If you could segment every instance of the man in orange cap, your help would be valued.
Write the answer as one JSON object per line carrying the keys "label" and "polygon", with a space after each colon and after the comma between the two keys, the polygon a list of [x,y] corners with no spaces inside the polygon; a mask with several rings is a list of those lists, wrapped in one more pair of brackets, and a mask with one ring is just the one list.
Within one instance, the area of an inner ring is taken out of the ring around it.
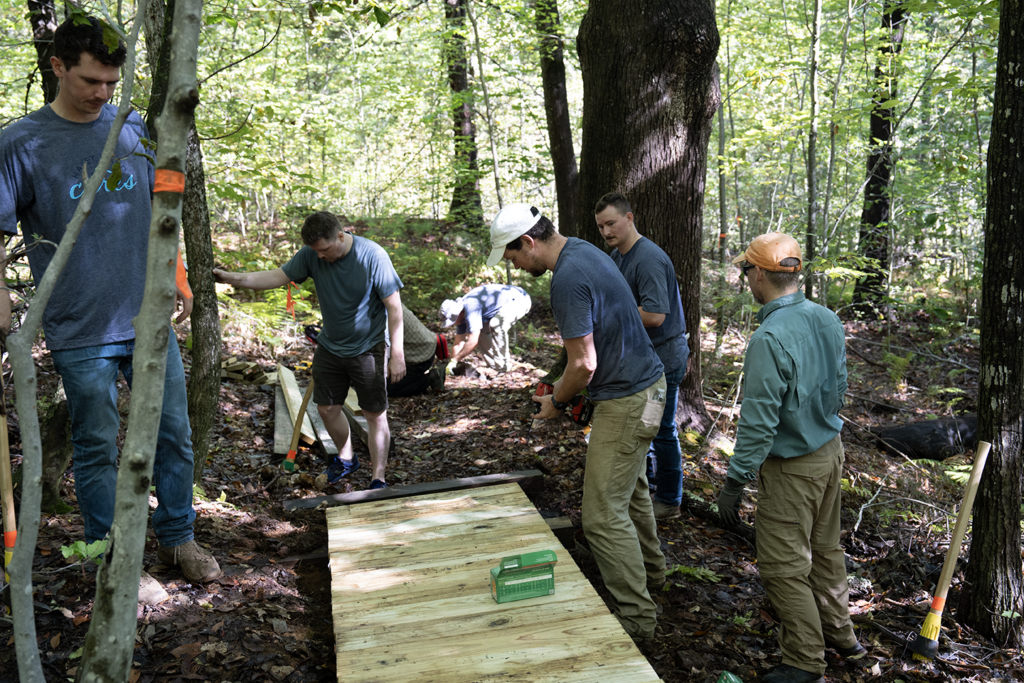
{"label": "man in orange cap", "polygon": [[755,300],[762,306],[757,315],[760,326],[750,338],[744,365],[744,394],[735,447],[718,503],[724,525],[737,525],[744,484],[759,478],[756,523],[758,568],[762,583],[780,618],[779,640],[783,663],[763,678],[766,683],[819,683],[826,668],[823,650],[828,646],[844,657],[860,657],[866,652],[856,639],[850,619],[844,553],[840,543],[841,478],[845,452],[839,435],[843,424],[839,416],[847,386],[845,331],[839,318],[826,308],[806,300],[801,290],[802,257],[799,245],[791,236],[772,232],[757,237],[733,263],[741,265]]}

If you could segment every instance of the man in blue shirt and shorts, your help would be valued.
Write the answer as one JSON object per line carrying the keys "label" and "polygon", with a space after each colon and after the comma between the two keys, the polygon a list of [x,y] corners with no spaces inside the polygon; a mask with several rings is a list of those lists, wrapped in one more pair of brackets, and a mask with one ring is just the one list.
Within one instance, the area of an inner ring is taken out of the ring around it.
{"label": "man in blue shirt and shorts", "polygon": [[[350,429],[342,409],[350,387],[354,388],[367,423],[372,473],[371,489],[385,488],[385,470],[390,444],[390,434],[386,411],[388,407],[386,374],[392,383],[400,381],[406,374],[402,306],[399,291],[403,285],[384,249],[370,240],[344,232],[337,217],[330,212],[320,211],[308,216],[301,229],[304,245],[287,264],[274,270],[248,273],[232,273],[218,269],[212,271],[218,281],[241,287],[258,290],[270,289],[313,278],[323,317],[323,331],[318,335],[312,370],[314,385],[313,398],[327,430],[339,449],[339,455],[332,460],[326,473],[328,483],[335,483],[357,471],[361,463],[352,448]],[[390,359],[385,338],[385,330],[390,340]]]}

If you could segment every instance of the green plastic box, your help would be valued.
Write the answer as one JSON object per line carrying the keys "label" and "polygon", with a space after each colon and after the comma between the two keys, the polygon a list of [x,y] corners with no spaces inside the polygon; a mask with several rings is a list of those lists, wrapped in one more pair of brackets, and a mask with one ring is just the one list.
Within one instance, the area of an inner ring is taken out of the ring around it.
{"label": "green plastic box", "polygon": [[554,566],[557,562],[557,557],[554,551],[546,550],[536,552],[504,557],[498,566],[490,569],[492,594],[497,603],[502,603],[550,595],[554,594]]}

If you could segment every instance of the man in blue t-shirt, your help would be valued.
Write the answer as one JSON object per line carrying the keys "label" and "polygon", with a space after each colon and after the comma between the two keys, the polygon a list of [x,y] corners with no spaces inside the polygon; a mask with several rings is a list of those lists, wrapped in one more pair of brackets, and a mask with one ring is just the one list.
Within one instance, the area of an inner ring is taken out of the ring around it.
{"label": "man in blue t-shirt", "polygon": [[503,257],[537,277],[551,270],[550,296],[553,312],[568,355],[567,367],[550,395],[533,398],[542,406],[536,418],[551,419],[563,412],[572,398],[586,388],[596,407],[588,447],[582,507],[582,525],[604,580],[617,605],[617,616],[624,629],[637,640],[654,636],[656,608],[648,589],[665,583],[665,559],[661,551],[645,471],[646,454],[664,413],[666,390],[663,367],[645,330],[628,285],[610,258],[598,248],[579,239],[562,237],[535,207],[517,203],[501,210],[491,223],[491,250],[487,265],[494,265]]}
{"label": "man in blue t-shirt", "polygon": [[477,287],[455,300],[445,300],[440,308],[440,315],[444,326],[456,325],[455,350],[451,360],[458,364],[475,351],[479,351],[486,367],[501,373],[511,370],[511,358],[509,344],[509,333],[512,325],[526,315],[531,307],[531,298],[525,290],[517,286],[496,284],[486,284]]}
{"label": "man in blue t-shirt", "polygon": [[667,388],[666,404],[659,431],[652,443],[647,464],[647,477],[654,490],[654,515],[659,519],[679,517],[682,498],[682,457],[675,418],[679,386],[685,375],[689,353],[686,334],[686,326],[674,266],[666,253],[658,246],[638,233],[629,201],[620,193],[608,193],[595,205],[595,219],[599,230],[608,245],[612,247],[611,257],[629,285],[645,328],[665,369]]}
{"label": "man in blue t-shirt", "polygon": [[[63,382],[71,418],[75,485],[87,542],[99,541],[109,533],[114,515],[120,417],[116,404],[118,373],[132,385],[135,332],[132,321],[140,309],[144,290],[154,173],[141,140],[150,136],[140,116],[131,111],[118,137],[114,155],[122,174],[117,184],[102,184],[43,314],[43,328],[54,365]],[[91,17],[86,21],[69,17],[54,33],[55,56],[49,59],[60,84],[54,101],[6,128],[0,136],[0,231],[15,235],[19,222],[27,245],[32,276],[38,282],[46,272],[82,195],[87,173],[94,173],[118,110],[107,103],[116,88],[127,52],[123,44],[111,51],[104,42],[102,22]],[[222,575],[216,559],[194,541],[192,495],[193,457],[184,371],[174,333],[170,332],[161,418],[152,478],[158,504],[151,521],[159,543],[158,557],[163,564],[179,566],[188,580],[206,582]],[[5,333],[10,327],[10,300],[0,295],[0,327]],[[177,321],[182,322],[191,312],[192,296],[184,287],[177,292],[183,306]],[[139,599],[147,601],[146,590],[155,588],[155,581],[143,572]]]}
{"label": "man in blue t-shirt", "polygon": [[[385,374],[393,382],[399,382],[406,374],[402,306],[399,291],[403,285],[384,249],[372,241],[342,231],[338,217],[322,210],[305,219],[301,232],[304,245],[285,266],[273,270],[248,273],[235,273],[214,269],[215,280],[239,287],[262,290],[286,286],[290,282],[300,283],[311,277],[316,285],[324,325],[313,360],[313,398],[327,430],[339,448],[339,455],[332,459],[325,474],[328,482],[333,484],[359,470],[360,463],[352,448],[350,429],[342,409],[350,387],[355,389],[367,425],[372,472],[371,489],[385,488],[385,470],[390,444],[390,434],[386,411],[388,406]],[[384,330],[390,338],[390,357]]]}

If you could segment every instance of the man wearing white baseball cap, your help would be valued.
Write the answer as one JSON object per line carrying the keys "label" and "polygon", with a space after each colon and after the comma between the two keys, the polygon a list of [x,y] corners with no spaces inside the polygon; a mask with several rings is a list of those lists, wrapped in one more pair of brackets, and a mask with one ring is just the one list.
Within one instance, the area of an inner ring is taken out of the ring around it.
{"label": "man wearing white baseball cap", "polygon": [[646,331],[628,284],[610,257],[591,243],[558,234],[551,222],[534,207],[516,203],[501,210],[491,224],[490,266],[503,257],[537,277],[551,270],[550,296],[552,309],[568,355],[568,365],[550,395],[532,398],[542,406],[536,418],[549,419],[559,416],[573,397],[586,389],[595,406],[586,463],[582,509],[583,528],[605,582],[617,606],[617,616],[624,629],[636,640],[655,636],[656,606],[647,588],[664,585],[666,565],[660,546],[645,472],[648,447],[659,428],[665,404],[666,388],[663,367]]}
{"label": "man wearing white baseball cap", "polygon": [[867,651],[858,642],[850,620],[844,551],[840,543],[841,484],[844,450],[840,435],[843,422],[839,416],[847,386],[844,326],[834,312],[805,299],[801,289],[802,252],[794,237],[780,233],[760,234],[733,263],[741,266],[754,299],[763,306],[756,315],[760,325],[750,338],[744,364],[744,395],[733,456],[729,459],[727,477],[717,502],[724,525],[737,525],[744,485],[758,478],[756,528],[758,569],[763,587],[780,617],[779,642],[783,662],[762,679],[766,683],[822,683],[826,664],[824,650],[827,646],[843,657],[860,657]]}

